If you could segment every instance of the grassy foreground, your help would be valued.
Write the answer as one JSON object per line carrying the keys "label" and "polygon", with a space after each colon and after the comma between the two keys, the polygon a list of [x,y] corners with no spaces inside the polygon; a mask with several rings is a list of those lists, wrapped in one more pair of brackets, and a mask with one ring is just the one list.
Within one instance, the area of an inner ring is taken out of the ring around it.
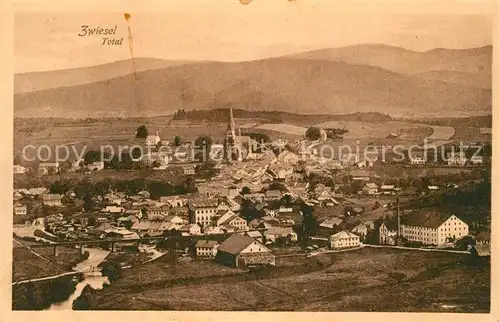
{"label": "grassy foreground", "polygon": [[128,270],[122,278],[98,293],[95,309],[106,310],[197,310],[298,311],[391,311],[414,312],[488,312],[490,308],[490,264],[488,260],[475,261],[469,256],[460,254],[432,253],[391,249],[366,249],[327,255],[315,258],[292,258],[280,261],[279,267],[266,269],[258,272],[248,272],[223,267],[211,262],[196,262],[178,263],[168,262],[167,258],[144,266]]}

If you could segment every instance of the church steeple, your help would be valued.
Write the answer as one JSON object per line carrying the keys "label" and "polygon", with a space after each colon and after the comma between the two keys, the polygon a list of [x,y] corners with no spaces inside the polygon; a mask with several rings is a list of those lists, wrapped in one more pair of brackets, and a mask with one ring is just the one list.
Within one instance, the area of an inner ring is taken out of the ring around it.
{"label": "church steeple", "polygon": [[234,138],[235,134],[235,124],[233,114],[232,105],[229,109],[229,118],[228,123],[227,134],[231,134]]}
{"label": "church steeple", "polygon": [[238,143],[238,139],[236,135],[235,129],[235,125],[232,107],[230,105],[229,112],[228,124],[227,128],[225,142],[225,156],[229,161],[233,159],[233,153],[237,152],[238,156],[238,160],[241,161],[241,148]]}

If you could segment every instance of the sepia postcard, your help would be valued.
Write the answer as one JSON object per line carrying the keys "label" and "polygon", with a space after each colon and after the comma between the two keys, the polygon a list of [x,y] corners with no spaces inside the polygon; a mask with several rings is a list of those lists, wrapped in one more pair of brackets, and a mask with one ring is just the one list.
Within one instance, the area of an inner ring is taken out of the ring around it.
{"label": "sepia postcard", "polygon": [[133,319],[117,311],[142,311],[135,319],[155,311],[175,314],[151,316],[156,320],[221,320],[224,312],[235,312],[231,320],[352,319],[352,313],[369,319],[496,321],[498,313],[498,254],[493,255],[498,220],[493,218],[492,182],[496,179],[493,154],[493,91],[497,83],[494,52],[498,12],[496,2],[425,1],[371,2],[262,0],[198,1],[90,6],[12,2],[10,8],[12,55],[1,79],[9,79],[3,122],[13,132],[3,139],[5,179],[3,187],[4,233],[2,280],[6,286],[2,297],[11,316],[37,310],[36,320],[49,319],[48,312],[66,313],[66,319],[81,319],[76,311],[109,312],[105,319]]}

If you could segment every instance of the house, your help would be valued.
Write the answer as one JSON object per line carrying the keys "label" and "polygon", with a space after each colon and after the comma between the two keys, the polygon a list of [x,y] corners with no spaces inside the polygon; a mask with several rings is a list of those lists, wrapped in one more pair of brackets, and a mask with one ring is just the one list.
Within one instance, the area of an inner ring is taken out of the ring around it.
{"label": "house", "polygon": [[474,165],[479,165],[483,164],[483,157],[481,156],[472,156],[470,159],[470,163]]}
{"label": "house", "polygon": [[44,174],[50,174],[59,172],[59,162],[44,162],[40,163],[38,168],[41,173]]}
{"label": "house", "polygon": [[169,215],[174,215],[179,216],[179,217],[188,219],[189,217],[189,208],[187,207],[171,207],[169,213],[171,214]]}
{"label": "house", "polygon": [[155,132],[155,135],[148,135],[145,140],[146,147],[147,146],[157,146],[161,141],[161,139],[158,132]]}
{"label": "house", "polygon": [[326,219],[319,225],[320,227],[332,229],[337,226],[338,228],[343,221],[342,219],[335,217],[331,217]]}
{"label": "house", "polygon": [[299,162],[299,156],[292,152],[286,150],[286,151],[281,152],[277,157],[277,162],[283,164],[288,164],[293,165]]}
{"label": "house", "polygon": [[229,210],[230,211],[222,211],[218,213],[219,218],[218,216],[216,223],[217,226],[223,226],[226,228],[233,227],[237,230],[248,230],[248,226],[246,220],[238,216],[233,212]]}
{"label": "house", "polygon": [[274,164],[270,166],[269,166],[268,170],[272,177],[276,179],[285,179],[289,176],[293,174],[294,169],[292,165],[282,164]]}
{"label": "house", "polygon": [[370,179],[370,172],[365,170],[355,170],[351,171],[350,175],[353,181],[361,180],[362,181],[369,181]]}
{"label": "house", "polygon": [[104,169],[105,165],[103,161],[96,161],[92,163],[91,163],[86,166],[88,170],[93,171],[99,171]]}
{"label": "house", "polygon": [[463,221],[454,215],[447,215],[423,211],[421,212],[412,212],[402,217],[400,229],[401,236],[412,242],[420,242],[424,244],[435,245],[445,244],[449,239],[458,239],[469,234],[469,226]]}
{"label": "house", "polygon": [[241,205],[233,199],[231,199],[227,197],[223,197],[219,199],[219,204],[217,208],[218,211],[223,210],[230,210],[234,212],[237,212],[241,210]]}
{"label": "house", "polygon": [[40,187],[36,188],[31,188],[28,190],[28,194],[33,196],[37,196],[45,194],[48,190],[47,188],[43,187]]}
{"label": "house", "polygon": [[188,166],[183,166],[182,169],[184,175],[195,175],[196,172],[194,166],[190,165],[186,165]]}
{"label": "house", "polygon": [[397,224],[393,222],[385,222],[381,223],[378,230],[379,234],[379,244],[392,245],[396,245],[397,241]]}
{"label": "house", "polygon": [[186,236],[193,235],[200,235],[201,233],[201,228],[198,224],[194,223],[196,224],[191,224],[185,225],[179,228],[179,230],[182,234],[183,235],[188,235]]}
{"label": "house", "polygon": [[152,225],[152,222],[147,220],[143,220],[143,221],[134,222],[131,227],[130,230],[139,234],[139,235],[143,235],[144,234],[149,233],[153,230],[151,229]]}
{"label": "house", "polygon": [[49,206],[62,206],[62,201],[63,195],[59,194],[44,194],[43,197],[43,204]]}
{"label": "house", "polygon": [[13,173],[16,174],[25,174],[27,172],[27,168],[23,166],[19,165],[14,165],[13,168]]}
{"label": "house", "polygon": [[126,210],[122,207],[111,205],[112,206],[107,206],[103,209],[102,210],[103,212],[112,213],[121,213],[125,211]]}
{"label": "house", "polygon": [[205,227],[204,226],[203,233],[207,235],[224,234],[225,232],[223,229],[223,227],[214,225],[209,225]]}
{"label": "house", "polygon": [[294,230],[290,227],[278,227],[272,226],[267,229],[264,233],[264,235],[266,242],[274,242],[278,239],[281,238],[285,238],[293,242],[297,242],[297,235]]}
{"label": "house", "polygon": [[356,164],[358,168],[374,167],[373,166],[373,162],[369,160],[363,160],[365,161],[361,161]]}
{"label": "house", "polygon": [[25,196],[22,193],[17,190],[14,190],[13,193],[13,200],[16,201],[21,199]]}
{"label": "house", "polygon": [[374,195],[378,193],[378,188],[377,184],[373,183],[366,183],[362,189],[363,193],[369,195]]}
{"label": "house", "polygon": [[360,236],[360,238],[364,240],[371,228],[364,223],[361,223],[352,229],[351,232],[359,236]]}
{"label": "house", "polygon": [[263,236],[261,232],[257,230],[251,230],[253,231],[248,231],[243,234],[254,239],[260,242],[261,243],[263,243]]}
{"label": "house", "polygon": [[282,196],[281,191],[277,190],[267,190],[265,193],[265,199],[268,200],[277,200],[281,199]]}
{"label": "house", "polygon": [[250,265],[275,265],[275,257],[271,252],[271,250],[255,239],[244,235],[237,234],[233,234],[222,243],[219,247],[216,256],[216,261],[223,265],[234,267],[246,267]]}
{"label": "house", "polygon": [[104,231],[106,235],[106,237],[120,239],[138,239],[139,237],[140,236],[136,233],[126,229],[118,228],[111,228]]}
{"label": "house", "polygon": [[462,166],[466,164],[467,158],[465,154],[465,152],[459,152],[454,151],[446,153],[446,160],[445,160],[449,166],[455,165],[459,165]]}
{"label": "house", "polygon": [[382,194],[387,195],[392,195],[394,194],[396,190],[394,185],[387,185],[385,184],[381,186],[380,189],[382,193]]}
{"label": "house", "polygon": [[209,240],[199,240],[195,245],[196,256],[199,257],[209,258],[213,258],[216,256],[219,243],[217,241]]}
{"label": "house", "polygon": [[341,158],[341,162],[342,166],[348,166],[356,164],[359,162],[359,155],[354,153],[345,153],[347,154],[342,154]]}
{"label": "house", "polygon": [[128,225],[132,226],[135,223],[140,221],[139,218],[133,215],[129,215],[127,216],[121,217],[117,219],[117,225],[122,227]]}
{"label": "house", "polygon": [[183,207],[184,205],[184,201],[181,197],[177,196],[161,196],[160,198],[160,202],[169,204],[171,208],[172,207]]}
{"label": "house", "polygon": [[491,235],[490,233],[486,231],[482,231],[477,235],[475,237],[477,247],[478,246],[489,245],[491,242]]}
{"label": "house", "polygon": [[360,237],[350,232],[346,231],[341,231],[331,236],[330,236],[329,240],[331,249],[341,249],[346,248],[359,247],[360,245]]}
{"label": "house", "polygon": [[186,223],[185,220],[180,217],[176,215],[170,215],[163,218],[163,220],[164,222],[177,224],[181,225]]}
{"label": "house", "polygon": [[104,196],[104,200],[105,200],[109,203],[115,205],[122,205],[120,204],[126,200],[117,194],[113,193],[109,193]]}
{"label": "house", "polygon": [[28,210],[26,205],[21,204],[17,203],[15,203],[13,211],[14,211],[14,215],[19,216],[27,215]]}
{"label": "house", "polygon": [[167,216],[168,216],[170,207],[168,205],[164,205],[160,204],[152,207],[149,207],[147,210],[147,214],[149,219],[162,219]]}
{"label": "house", "polygon": [[72,162],[71,167],[71,171],[75,171],[80,169],[84,164],[84,159],[80,158]]}
{"label": "house", "polygon": [[409,150],[408,152],[408,156],[410,161],[410,164],[414,165],[418,165],[425,164],[427,160],[426,159],[426,155],[425,151],[413,151]]}

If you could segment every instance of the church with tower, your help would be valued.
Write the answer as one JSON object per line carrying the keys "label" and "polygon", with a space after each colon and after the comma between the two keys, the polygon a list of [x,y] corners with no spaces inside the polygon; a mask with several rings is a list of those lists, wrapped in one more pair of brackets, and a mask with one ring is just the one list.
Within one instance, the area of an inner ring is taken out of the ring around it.
{"label": "church with tower", "polygon": [[232,106],[229,109],[229,115],[228,122],[224,144],[224,152],[225,160],[229,162],[237,161],[240,162],[243,160],[243,156],[242,145],[240,141],[240,136],[236,136],[236,132]]}

